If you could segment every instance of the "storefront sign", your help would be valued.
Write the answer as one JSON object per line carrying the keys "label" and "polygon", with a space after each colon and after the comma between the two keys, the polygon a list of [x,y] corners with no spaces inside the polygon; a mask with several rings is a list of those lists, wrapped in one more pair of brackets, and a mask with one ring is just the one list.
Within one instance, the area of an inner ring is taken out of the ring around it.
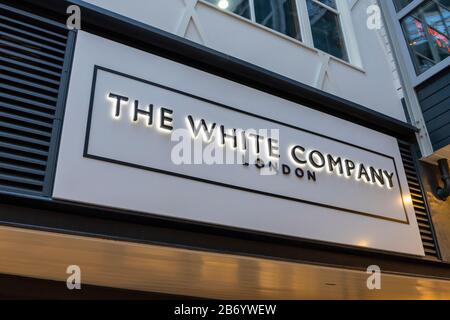
{"label": "storefront sign", "polygon": [[54,199],[111,208],[121,213],[175,219],[181,223],[191,222],[280,237],[299,238],[418,255],[424,253],[398,145],[395,138],[364,127],[317,111],[299,104],[146,52],[140,51],[79,30],[71,73],[53,193]]}
{"label": "storefront sign", "polygon": [[[237,106],[228,106],[169,87],[96,66],[94,72],[88,128],[84,156],[207,183],[265,195],[403,223],[408,223],[402,199],[402,193],[394,157],[380,153],[297,127],[245,112]],[[193,148],[191,141],[200,140],[202,157],[209,148],[216,154],[215,163],[195,163],[192,158],[199,149]],[[187,159],[181,155],[191,154]],[[216,157],[221,151],[224,156]],[[183,161],[177,160],[177,153]]]}

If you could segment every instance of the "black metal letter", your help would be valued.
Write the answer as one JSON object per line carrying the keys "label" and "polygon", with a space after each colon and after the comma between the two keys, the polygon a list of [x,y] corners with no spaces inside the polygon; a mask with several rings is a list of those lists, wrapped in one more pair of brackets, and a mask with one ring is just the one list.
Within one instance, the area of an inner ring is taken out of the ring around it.
{"label": "black metal letter", "polygon": [[300,164],[306,164],[307,162],[306,160],[302,160],[297,156],[296,151],[299,150],[303,153],[305,152],[305,148],[304,148],[301,146],[297,145],[291,149],[291,155],[295,162],[299,163]]}
{"label": "black metal letter", "polygon": [[[325,165],[325,159],[323,155],[320,151],[316,150],[313,150],[309,155],[309,160],[312,166],[316,168],[323,168]],[[321,164],[317,163],[314,157],[314,155],[316,155],[320,158]]]}
{"label": "black metal letter", "polygon": [[278,158],[280,157],[279,150],[279,141],[276,139],[269,138],[268,141],[269,153],[269,157],[273,157]]}
{"label": "black metal letter", "polygon": [[122,101],[126,102],[130,99],[127,97],[112,93],[109,93],[109,96],[107,97],[111,98],[116,99],[115,116],[115,117],[119,117],[120,115],[121,100]]}
{"label": "black metal letter", "polygon": [[139,102],[140,101],[136,100],[134,102],[134,112],[133,121],[138,121],[138,115],[140,114],[144,115],[148,117],[148,125],[152,125],[153,121],[153,104],[150,104],[149,106],[149,110],[147,111],[148,110],[139,109]]}
{"label": "black metal letter", "polygon": [[160,128],[168,130],[173,130],[173,127],[169,124],[173,122],[172,113],[173,115],[173,110],[168,109],[164,108],[161,108],[160,121]]}

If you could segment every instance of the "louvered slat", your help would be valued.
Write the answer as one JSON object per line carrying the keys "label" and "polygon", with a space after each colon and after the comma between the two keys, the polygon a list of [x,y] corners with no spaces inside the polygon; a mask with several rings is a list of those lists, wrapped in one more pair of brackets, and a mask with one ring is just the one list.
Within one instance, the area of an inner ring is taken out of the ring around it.
{"label": "louvered slat", "polygon": [[26,12],[0,4],[0,190],[24,193],[43,194],[47,176],[49,175],[48,164],[52,138],[54,134],[54,129],[60,85],[65,58],[66,44],[68,40],[68,31],[64,26]]}
{"label": "louvered slat", "polygon": [[410,145],[404,141],[399,141],[399,147],[408,182],[412,200],[412,203],[414,207],[425,254],[427,257],[434,258],[438,258],[437,248],[432,228],[431,221],[423,191],[418,176],[413,154]]}

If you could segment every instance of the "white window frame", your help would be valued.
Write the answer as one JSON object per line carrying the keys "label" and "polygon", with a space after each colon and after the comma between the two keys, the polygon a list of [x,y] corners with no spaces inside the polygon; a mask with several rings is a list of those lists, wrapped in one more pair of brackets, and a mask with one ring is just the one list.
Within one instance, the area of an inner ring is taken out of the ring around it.
{"label": "white window frame", "polygon": [[415,0],[398,12],[397,11],[394,3],[391,1],[382,4],[386,10],[385,13],[389,18],[387,21],[389,27],[393,30],[392,35],[394,38],[393,45],[395,48],[401,55],[407,66],[406,72],[410,83],[415,88],[432,77],[444,69],[450,67],[450,57],[446,58],[419,75],[416,73],[416,69],[405,38],[400,21],[406,16],[416,9],[419,6],[429,0]]}
{"label": "white window frame", "polygon": [[[317,0],[312,0],[315,4],[319,5],[328,10],[331,11],[337,15],[344,40],[344,45],[350,64],[362,67],[362,62],[359,54],[359,50],[357,44],[357,40],[353,28],[350,9],[347,1],[343,0],[336,0],[336,9],[325,4]],[[308,30],[307,37],[304,42],[310,46],[315,48],[311,28],[308,10],[307,7],[306,0],[296,0],[297,4],[302,3],[302,9],[300,20],[306,21],[305,30]],[[325,52],[323,52],[336,59],[343,60]]]}
{"label": "white window frame", "polygon": [[227,13],[245,20],[268,31],[270,31],[287,39],[299,43],[329,56],[333,59],[342,62],[358,69],[362,71],[363,68],[356,37],[354,31],[349,4],[347,0],[336,0],[337,9],[332,8],[317,0],[312,0],[312,1],[337,14],[338,16],[344,40],[345,47],[349,61],[341,59],[326,52],[314,47],[314,43],[312,33],[306,0],[294,0],[297,12],[298,22],[302,41],[291,37],[276,30],[274,30],[256,22],[255,13],[254,0],[248,0],[250,8],[250,19],[240,16],[230,11],[223,10],[212,4],[203,0],[201,0],[202,2],[219,10],[219,11]]}

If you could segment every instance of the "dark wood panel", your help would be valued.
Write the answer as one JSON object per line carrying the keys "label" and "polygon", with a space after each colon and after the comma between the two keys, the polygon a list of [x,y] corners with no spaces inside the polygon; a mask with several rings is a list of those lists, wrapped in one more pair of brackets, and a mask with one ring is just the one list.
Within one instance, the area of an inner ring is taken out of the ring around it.
{"label": "dark wood panel", "polygon": [[450,136],[449,136],[444,139],[439,141],[434,142],[433,145],[434,149],[437,150],[438,150],[450,144]]}
{"label": "dark wood panel", "polygon": [[450,107],[450,97],[445,100],[431,108],[423,112],[425,122],[429,122],[436,119],[436,118],[441,116],[444,112],[448,111]]}
{"label": "dark wood panel", "polygon": [[447,145],[450,141],[450,74],[449,70],[444,70],[439,74],[432,78],[422,85],[416,90],[430,137],[434,149],[437,150]]}
{"label": "dark wood panel", "polygon": [[435,131],[450,123],[450,107],[449,109],[428,123],[427,127],[430,134]]}
{"label": "dark wood panel", "polygon": [[430,137],[433,142],[439,142],[448,138],[450,138],[450,122],[446,122],[448,123],[444,126],[436,130],[429,133]]}
{"label": "dark wood panel", "polygon": [[443,74],[439,74],[438,76],[431,79],[432,85],[426,84],[419,87],[417,91],[418,91],[418,96],[419,100],[423,100],[432,95],[444,87],[449,85],[450,81],[450,70],[446,70]]}
{"label": "dark wood panel", "polygon": [[438,107],[444,102],[446,102],[448,108],[450,99],[449,97],[450,93],[450,83],[449,85],[441,89],[440,89],[432,95],[425,99],[421,101],[421,106],[423,111],[425,111],[431,108]]}

